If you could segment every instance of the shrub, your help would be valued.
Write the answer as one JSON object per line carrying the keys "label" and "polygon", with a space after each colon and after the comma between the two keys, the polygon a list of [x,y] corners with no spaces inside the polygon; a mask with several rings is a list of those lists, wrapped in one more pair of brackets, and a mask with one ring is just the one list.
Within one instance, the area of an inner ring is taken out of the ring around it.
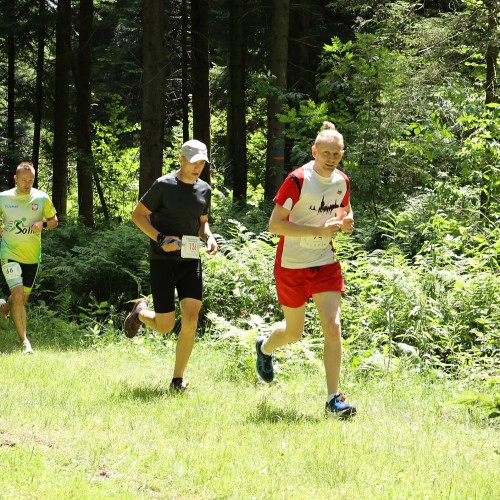
{"label": "shrub", "polygon": [[68,223],[49,233],[43,243],[43,259],[40,274],[33,298],[45,301],[49,306],[57,308],[57,304],[66,304],[73,312],[77,312],[77,306],[96,301],[107,301],[113,305],[119,304],[123,301],[132,299],[148,291],[148,279],[149,271],[147,253],[147,241],[143,234],[130,224],[124,224],[96,229],[90,229],[78,223]]}

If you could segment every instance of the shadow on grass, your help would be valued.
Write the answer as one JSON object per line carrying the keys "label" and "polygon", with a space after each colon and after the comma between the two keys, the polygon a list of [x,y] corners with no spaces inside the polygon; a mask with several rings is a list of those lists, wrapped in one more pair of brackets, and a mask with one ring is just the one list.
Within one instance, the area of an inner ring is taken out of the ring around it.
{"label": "shadow on grass", "polygon": [[161,398],[179,398],[186,397],[190,391],[171,391],[169,388],[169,384],[161,385],[149,385],[144,383],[139,385],[134,385],[128,384],[122,387],[116,396],[121,399],[131,400],[137,400],[145,402],[149,402]]}
{"label": "shadow on grass", "polygon": [[[71,333],[66,329],[55,328],[51,331],[45,326],[43,330],[38,329],[29,324],[30,319],[28,315],[28,325],[27,334],[34,350],[44,350],[71,351],[85,349],[92,345],[92,341],[84,336],[83,332],[74,329]],[[0,330],[0,352],[8,354],[19,352],[21,347],[18,335],[13,325],[9,325],[9,328],[5,330]]]}
{"label": "shadow on grass", "polygon": [[[94,324],[80,324],[75,321],[63,320],[56,312],[49,310],[45,307],[28,304],[27,309],[27,334],[34,350],[71,351],[87,349],[97,343],[108,344],[119,338],[121,331],[102,325],[98,328],[93,328]],[[0,329],[0,352],[4,354],[16,353],[20,351],[20,345],[17,332],[11,319],[6,329]]]}
{"label": "shadow on grass", "polygon": [[0,328],[0,355],[5,355],[16,354],[21,352],[21,345],[19,341],[18,336],[16,332],[9,329],[5,330]]}
{"label": "shadow on grass", "polygon": [[290,406],[284,406],[272,404],[265,400],[259,402],[254,411],[252,411],[248,417],[248,422],[253,423],[289,423],[318,422],[320,419],[314,416],[305,414]]}

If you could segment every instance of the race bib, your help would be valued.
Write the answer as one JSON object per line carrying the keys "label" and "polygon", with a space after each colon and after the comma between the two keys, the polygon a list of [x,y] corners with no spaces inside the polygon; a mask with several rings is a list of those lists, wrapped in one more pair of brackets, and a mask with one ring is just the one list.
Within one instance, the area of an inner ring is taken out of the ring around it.
{"label": "race bib", "polygon": [[328,237],[315,236],[317,237],[301,237],[300,242],[300,246],[304,248],[311,249],[326,249],[332,239]]}
{"label": "race bib", "polygon": [[199,253],[200,241],[199,237],[193,236],[185,235],[182,237],[181,256],[184,258],[195,258],[195,259],[199,258]]}
{"label": "race bib", "polygon": [[22,275],[22,270],[20,264],[17,262],[9,262],[2,265],[2,271],[6,280],[7,281],[20,278]]}

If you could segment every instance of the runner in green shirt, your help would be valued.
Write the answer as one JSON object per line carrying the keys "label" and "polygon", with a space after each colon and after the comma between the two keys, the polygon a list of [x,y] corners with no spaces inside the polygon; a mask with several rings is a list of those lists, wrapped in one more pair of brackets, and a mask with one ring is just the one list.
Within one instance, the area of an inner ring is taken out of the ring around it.
{"label": "runner in green shirt", "polygon": [[41,259],[41,233],[43,229],[54,229],[58,224],[56,211],[48,195],[44,192],[34,188],[35,170],[31,162],[23,162],[17,168],[14,178],[17,187],[0,193],[0,219],[1,230],[0,259],[2,267],[2,271],[10,290],[10,295],[7,301],[0,299],[0,327],[6,329],[10,312],[25,353],[33,353],[30,343],[27,337],[27,316],[25,306],[35,281]]}

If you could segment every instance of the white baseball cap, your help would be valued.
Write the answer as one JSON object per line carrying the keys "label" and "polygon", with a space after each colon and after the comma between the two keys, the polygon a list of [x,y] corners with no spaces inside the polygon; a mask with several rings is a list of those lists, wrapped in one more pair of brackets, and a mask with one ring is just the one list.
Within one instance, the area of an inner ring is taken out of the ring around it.
{"label": "white baseball cap", "polygon": [[193,163],[202,160],[209,162],[207,148],[205,144],[197,140],[189,140],[183,144],[181,150],[180,155],[185,157],[190,163]]}

